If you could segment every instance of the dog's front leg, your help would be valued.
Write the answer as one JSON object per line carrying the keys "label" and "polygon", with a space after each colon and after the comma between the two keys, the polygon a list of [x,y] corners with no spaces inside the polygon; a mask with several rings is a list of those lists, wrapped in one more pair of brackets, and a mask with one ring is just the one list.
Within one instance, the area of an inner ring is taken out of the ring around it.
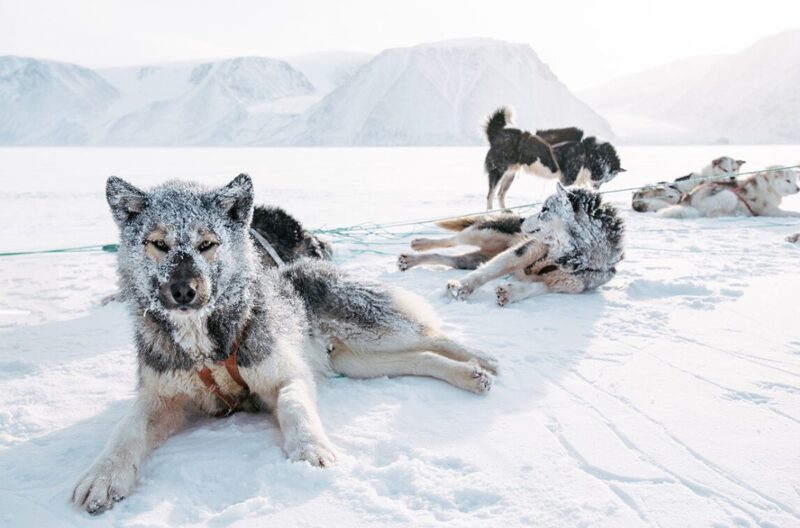
{"label": "dog's front leg", "polygon": [[460,281],[456,280],[450,281],[447,285],[448,292],[455,298],[459,300],[464,300],[482,285],[491,280],[525,267],[536,260],[545,257],[548,248],[541,242],[534,240],[527,240],[509,249],[498,255],[476,270],[468,274]]}
{"label": "dog's front leg", "polygon": [[313,466],[322,467],[332,466],[336,459],[336,454],[323,429],[316,405],[314,390],[307,381],[295,379],[287,382],[279,389],[276,403],[275,414],[284,437],[284,448],[291,461],[306,461]]}
{"label": "dog's front leg", "polygon": [[134,486],[137,472],[145,456],[161,442],[185,424],[187,419],[184,400],[180,398],[161,398],[155,395],[140,392],[124,419],[116,428],[105,449],[88,471],[81,476],[72,493],[72,502],[92,514],[102,513],[130,494]]}

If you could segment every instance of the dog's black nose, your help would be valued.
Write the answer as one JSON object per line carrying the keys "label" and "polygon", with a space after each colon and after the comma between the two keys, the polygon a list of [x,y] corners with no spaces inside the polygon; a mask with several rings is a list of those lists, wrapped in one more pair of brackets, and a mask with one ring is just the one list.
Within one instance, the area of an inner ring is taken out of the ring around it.
{"label": "dog's black nose", "polygon": [[177,281],[170,286],[170,292],[176,304],[181,305],[188,305],[193,301],[196,295],[196,291],[188,281]]}

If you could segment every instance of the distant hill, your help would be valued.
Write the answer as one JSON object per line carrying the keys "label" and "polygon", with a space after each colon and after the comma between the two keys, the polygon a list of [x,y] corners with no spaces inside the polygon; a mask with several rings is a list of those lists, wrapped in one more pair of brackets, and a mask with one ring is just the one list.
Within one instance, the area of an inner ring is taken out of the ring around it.
{"label": "distant hill", "polygon": [[668,64],[582,91],[579,95],[593,107],[611,120],[616,132],[627,142],[800,143],[800,123],[796,117],[800,112],[800,28],[768,37],[737,53],[730,55],[697,57]]}
{"label": "distant hill", "polygon": [[485,39],[466,39],[386,50],[367,63],[346,82],[284,129],[265,139],[266,143],[313,145],[469,145],[486,144],[481,125],[489,113],[500,106],[509,105],[514,107],[519,125],[526,128],[578,125],[593,133],[608,137],[613,135],[606,121],[572,94],[556,77],[528,45]]}

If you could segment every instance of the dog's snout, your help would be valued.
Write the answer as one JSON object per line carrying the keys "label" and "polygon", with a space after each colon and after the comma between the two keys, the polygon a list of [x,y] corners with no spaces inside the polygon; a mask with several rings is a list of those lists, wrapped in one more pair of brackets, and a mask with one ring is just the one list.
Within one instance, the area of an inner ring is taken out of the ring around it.
{"label": "dog's snout", "polygon": [[170,292],[173,299],[176,304],[181,306],[185,306],[191,303],[196,298],[196,290],[188,280],[178,280],[170,285]]}

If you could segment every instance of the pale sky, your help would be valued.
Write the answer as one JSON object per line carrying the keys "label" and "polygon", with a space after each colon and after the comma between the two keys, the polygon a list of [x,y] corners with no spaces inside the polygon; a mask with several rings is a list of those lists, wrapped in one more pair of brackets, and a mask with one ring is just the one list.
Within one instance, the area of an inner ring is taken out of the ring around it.
{"label": "pale sky", "polygon": [[0,54],[14,54],[72,62],[91,67],[102,67],[247,55],[282,57],[321,51],[360,51],[376,53],[384,49],[454,38],[487,37],[529,44],[569,88],[576,90],[688,56],[736,52],[761,38],[800,25],[800,0],[761,0],[757,2],[705,0],[552,0],[548,1],[464,0],[280,0],[129,0],[0,0]]}

